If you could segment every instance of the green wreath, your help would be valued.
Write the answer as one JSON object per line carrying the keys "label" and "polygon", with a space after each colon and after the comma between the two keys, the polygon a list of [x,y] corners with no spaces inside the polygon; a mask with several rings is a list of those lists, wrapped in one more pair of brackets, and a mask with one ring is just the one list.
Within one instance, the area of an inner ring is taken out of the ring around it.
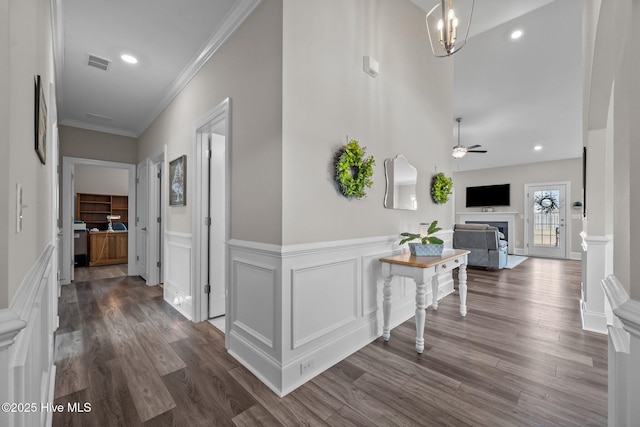
{"label": "green wreath", "polygon": [[452,178],[447,177],[442,173],[437,173],[432,177],[431,188],[431,194],[433,202],[437,204],[443,204],[447,203],[449,195],[452,195],[453,182]]}
{"label": "green wreath", "polygon": [[337,152],[335,164],[336,168],[336,181],[343,195],[349,198],[355,198],[359,199],[366,196],[365,188],[370,188],[373,183],[372,178],[375,161],[372,155],[367,158],[363,158],[366,147],[361,148],[356,140],[352,140],[345,146],[344,146]]}

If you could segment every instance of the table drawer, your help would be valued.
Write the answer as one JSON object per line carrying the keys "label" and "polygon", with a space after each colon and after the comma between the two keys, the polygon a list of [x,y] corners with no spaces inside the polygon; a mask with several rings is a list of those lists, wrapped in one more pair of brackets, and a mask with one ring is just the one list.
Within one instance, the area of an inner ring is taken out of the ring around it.
{"label": "table drawer", "polygon": [[460,265],[464,263],[464,257],[461,257],[457,258],[448,260],[443,263],[436,266],[436,271],[437,273],[441,273],[452,270],[459,267]]}

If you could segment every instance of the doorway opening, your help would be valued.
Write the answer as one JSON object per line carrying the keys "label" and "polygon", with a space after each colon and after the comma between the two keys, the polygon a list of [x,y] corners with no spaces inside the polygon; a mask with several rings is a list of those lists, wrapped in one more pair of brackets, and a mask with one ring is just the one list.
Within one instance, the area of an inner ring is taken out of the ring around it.
{"label": "doorway opening", "polygon": [[[135,204],[135,165],[91,159],[68,157],[63,157],[62,204],[62,249],[61,254],[62,264],[60,268],[61,275],[60,284],[68,284],[75,279],[75,252],[74,247],[75,231],[74,227],[78,212],[78,205],[76,197],[76,166],[79,172],[86,166],[123,170],[127,175],[125,179],[128,199],[125,203],[128,218],[135,218],[136,213]],[[135,235],[132,233],[127,236],[126,243],[122,238],[117,241],[124,253],[122,246],[126,247],[126,254],[122,259],[127,261],[126,275],[135,275]],[[105,231],[108,227],[107,215],[115,215],[113,212],[98,208],[99,203],[95,202],[96,214],[91,217],[104,216]],[[112,206],[111,198],[107,204],[106,198],[99,206]],[[105,246],[111,241],[106,239],[100,247]],[[95,225],[90,228],[97,228],[101,231],[100,227]],[[116,204],[117,208],[125,208],[123,206]],[[116,248],[115,241],[113,250],[115,254]],[[92,244],[87,242],[88,247]],[[87,202],[87,206],[92,204]]]}
{"label": "doorway opening", "polygon": [[194,293],[201,300],[195,306],[194,321],[216,319],[212,323],[221,330],[225,331],[224,316],[227,312],[228,302],[226,297],[228,293],[228,245],[230,230],[230,161],[229,157],[230,135],[230,100],[226,99],[195,126],[196,194],[193,223],[193,230],[196,265],[195,277],[196,289]]}

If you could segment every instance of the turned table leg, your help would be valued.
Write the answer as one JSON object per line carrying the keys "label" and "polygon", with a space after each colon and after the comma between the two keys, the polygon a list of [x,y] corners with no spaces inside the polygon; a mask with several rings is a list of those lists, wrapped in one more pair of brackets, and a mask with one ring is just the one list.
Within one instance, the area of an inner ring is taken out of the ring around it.
{"label": "turned table leg", "polygon": [[432,278],[432,306],[433,310],[437,310],[438,306],[438,298],[437,300],[439,285],[438,276],[437,272]]}
{"label": "turned table leg", "polygon": [[458,277],[459,281],[460,310],[461,316],[466,316],[467,312],[466,300],[467,296],[467,265],[462,263],[459,267],[459,273]]}
{"label": "turned table leg", "polygon": [[424,332],[426,316],[426,284],[420,280],[420,282],[416,281],[416,308],[415,312],[416,330],[416,350],[418,353],[422,353],[424,349]]}
{"label": "turned table leg", "polygon": [[383,289],[383,337],[384,341],[389,341],[390,337],[390,325],[391,303],[391,283],[393,276],[389,274],[385,279]]}

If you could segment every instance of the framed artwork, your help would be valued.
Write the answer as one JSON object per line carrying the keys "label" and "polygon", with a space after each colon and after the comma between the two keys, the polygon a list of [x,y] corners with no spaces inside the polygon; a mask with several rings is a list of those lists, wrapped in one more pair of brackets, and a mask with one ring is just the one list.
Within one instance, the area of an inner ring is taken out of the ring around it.
{"label": "framed artwork", "polygon": [[186,206],[186,198],[187,160],[186,155],[184,155],[170,162],[169,173],[169,183],[170,187],[169,202],[170,206]]}
{"label": "framed artwork", "polygon": [[35,150],[42,164],[46,164],[46,158],[47,108],[41,81],[40,75],[37,75],[35,79],[35,107],[34,118]]}

